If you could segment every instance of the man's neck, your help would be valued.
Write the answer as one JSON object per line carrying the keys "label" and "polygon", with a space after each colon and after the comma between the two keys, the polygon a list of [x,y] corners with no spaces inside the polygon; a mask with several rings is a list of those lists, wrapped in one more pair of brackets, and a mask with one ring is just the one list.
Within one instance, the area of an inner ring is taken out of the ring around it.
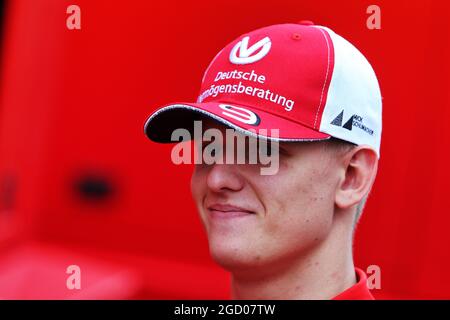
{"label": "man's neck", "polygon": [[283,266],[279,266],[271,273],[265,273],[258,277],[258,270],[253,270],[251,276],[233,273],[231,279],[232,299],[285,299],[289,300],[318,299],[331,299],[356,283],[355,271],[352,257],[351,238],[350,240],[330,234],[322,243],[313,248],[307,253],[299,257],[295,260],[291,260]]}

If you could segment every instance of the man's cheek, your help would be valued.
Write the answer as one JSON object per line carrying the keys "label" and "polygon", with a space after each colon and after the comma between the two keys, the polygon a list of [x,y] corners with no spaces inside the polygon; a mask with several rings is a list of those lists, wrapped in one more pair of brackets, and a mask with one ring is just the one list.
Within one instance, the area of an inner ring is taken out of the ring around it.
{"label": "man's cheek", "polygon": [[191,195],[199,215],[202,220],[204,219],[203,206],[204,192],[202,192],[202,188],[199,186],[200,185],[193,180],[192,179],[191,188]]}
{"label": "man's cheek", "polygon": [[205,194],[206,190],[206,176],[204,171],[200,169],[196,168],[198,167],[196,166],[191,177],[191,179],[190,184],[192,197],[196,200],[203,194]]}
{"label": "man's cheek", "polygon": [[287,217],[287,211],[286,213],[287,204],[282,199],[281,201],[275,197],[271,199],[271,205],[266,207],[266,214],[263,218],[263,222],[264,230],[265,235],[271,238],[279,237],[282,232],[286,229]]}
{"label": "man's cheek", "polygon": [[264,230],[267,236],[274,238],[287,238],[296,237],[298,240],[307,238],[323,225],[320,221],[322,219],[317,215],[321,213],[317,202],[323,200],[323,195],[321,195],[312,187],[296,186],[297,193],[291,190],[273,194],[275,196],[271,199],[271,204],[264,219]]}

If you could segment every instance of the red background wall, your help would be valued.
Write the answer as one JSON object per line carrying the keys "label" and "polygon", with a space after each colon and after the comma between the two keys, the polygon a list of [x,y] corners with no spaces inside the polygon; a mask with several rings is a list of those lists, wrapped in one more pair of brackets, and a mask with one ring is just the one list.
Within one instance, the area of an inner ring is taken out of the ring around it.
{"label": "red background wall", "polygon": [[[449,13],[444,1],[279,1],[136,1],[117,2],[94,0],[16,0],[8,2],[2,56],[0,110],[0,298],[228,298],[228,275],[210,261],[206,239],[190,197],[189,186],[191,167],[172,165],[170,158],[170,147],[153,144],[143,136],[143,124],[148,114],[163,103],[196,99],[203,71],[217,52],[240,34],[267,25],[307,19],[330,27],[356,45],[371,62],[378,76],[383,96],[383,135],[379,173],[356,236],[355,263],[362,268],[375,264],[382,268],[382,289],[373,291],[378,298],[450,298],[450,278],[444,275],[450,267],[450,219],[447,196],[450,173],[447,164],[450,160],[449,105]],[[103,200],[86,200],[79,194],[79,182],[87,177],[108,185],[110,191]],[[83,295],[65,289],[65,266],[79,264],[85,278]],[[66,9],[72,3],[81,7],[81,30],[67,30]],[[368,30],[366,9],[371,3],[381,7],[381,30]],[[115,284],[116,292],[104,283]]]}

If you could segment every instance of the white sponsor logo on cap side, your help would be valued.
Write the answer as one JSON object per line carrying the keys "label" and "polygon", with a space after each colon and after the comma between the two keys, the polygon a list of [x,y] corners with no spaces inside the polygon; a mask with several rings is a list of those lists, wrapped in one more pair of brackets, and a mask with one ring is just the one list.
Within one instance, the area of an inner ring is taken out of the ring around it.
{"label": "white sponsor logo on cap side", "polygon": [[[231,63],[238,64],[247,64],[255,62],[263,58],[269,51],[271,47],[271,40],[267,36],[251,46],[252,47],[248,47],[249,40],[249,36],[246,36],[233,47],[230,53],[230,57],[229,58]],[[262,49],[259,52],[255,53],[258,49]],[[239,50],[239,56],[237,55]]]}
{"label": "white sponsor logo on cap side", "polygon": [[258,115],[251,111],[247,109],[240,107],[229,105],[223,104],[219,104],[219,107],[223,110],[225,110],[221,112],[226,116],[244,123],[247,124],[256,126],[260,123],[260,119]]}

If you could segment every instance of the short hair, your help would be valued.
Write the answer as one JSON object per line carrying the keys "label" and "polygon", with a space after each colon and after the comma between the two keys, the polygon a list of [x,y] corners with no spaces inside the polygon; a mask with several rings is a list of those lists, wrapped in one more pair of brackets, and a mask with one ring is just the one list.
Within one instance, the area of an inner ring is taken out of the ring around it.
{"label": "short hair", "polygon": [[358,204],[356,208],[356,212],[354,224],[355,225],[357,224],[361,216],[366,203],[369,195],[369,193],[367,193]]}

